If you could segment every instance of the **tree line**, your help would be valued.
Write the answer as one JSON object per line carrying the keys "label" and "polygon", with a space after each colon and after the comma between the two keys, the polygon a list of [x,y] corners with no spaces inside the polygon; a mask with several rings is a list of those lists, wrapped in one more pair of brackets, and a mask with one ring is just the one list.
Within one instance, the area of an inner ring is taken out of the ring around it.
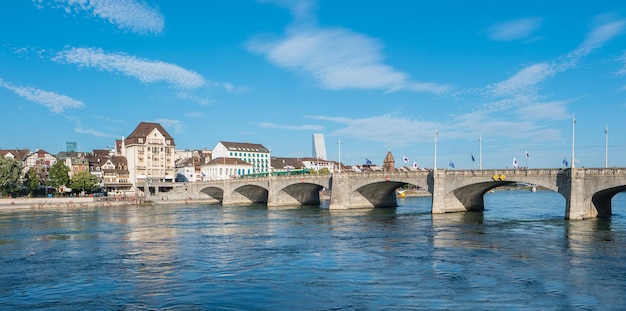
{"label": "tree line", "polygon": [[0,189],[2,197],[11,196],[27,195],[31,197],[35,195],[42,188],[47,191],[48,187],[53,189],[56,193],[64,193],[66,188],[71,188],[73,193],[91,193],[100,188],[98,178],[87,171],[82,171],[74,174],[72,178],[69,177],[70,168],[66,166],[63,162],[58,161],[47,170],[45,167],[32,167],[24,173],[21,162],[11,158],[0,157]]}

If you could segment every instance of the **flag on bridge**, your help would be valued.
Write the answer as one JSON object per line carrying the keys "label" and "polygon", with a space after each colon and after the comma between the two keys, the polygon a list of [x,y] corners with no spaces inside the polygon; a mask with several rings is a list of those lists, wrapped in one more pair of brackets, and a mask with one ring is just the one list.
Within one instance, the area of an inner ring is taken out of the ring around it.
{"label": "flag on bridge", "polygon": [[365,161],[366,165],[372,165],[372,163],[369,159],[365,158]]}
{"label": "flag on bridge", "polygon": [[525,153],[526,159],[530,159],[530,156],[527,150]]}
{"label": "flag on bridge", "polygon": [[404,163],[408,163],[409,162],[409,158],[407,156],[403,156],[404,162]]}
{"label": "flag on bridge", "polygon": [[449,165],[449,167],[454,169],[455,167],[455,166],[452,160],[450,160]]}
{"label": "flag on bridge", "polygon": [[413,163],[413,168],[417,170],[419,167],[418,163],[416,162]]}
{"label": "flag on bridge", "polygon": [[517,168],[518,166],[518,162],[516,158],[514,156],[513,163],[513,168]]}
{"label": "flag on bridge", "polygon": [[562,161],[562,166],[567,167],[568,165],[568,160],[567,162],[566,158],[564,154]]}
{"label": "flag on bridge", "polygon": [[472,162],[475,162],[475,159],[472,152],[471,155]]}

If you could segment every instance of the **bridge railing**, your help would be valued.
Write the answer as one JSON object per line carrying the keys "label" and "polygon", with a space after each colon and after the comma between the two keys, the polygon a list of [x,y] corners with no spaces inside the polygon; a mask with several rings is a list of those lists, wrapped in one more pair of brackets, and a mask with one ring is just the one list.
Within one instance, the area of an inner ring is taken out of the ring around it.
{"label": "bridge railing", "polygon": [[615,175],[619,175],[623,176],[626,175],[626,168],[584,168],[585,175],[607,176]]}
{"label": "bridge railing", "polygon": [[491,177],[496,175],[515,176],[555,176],[562,173],[564,171],[560,169],[489,169],[485,170],[445,170],[445,175],[459,176],[486,177]]}

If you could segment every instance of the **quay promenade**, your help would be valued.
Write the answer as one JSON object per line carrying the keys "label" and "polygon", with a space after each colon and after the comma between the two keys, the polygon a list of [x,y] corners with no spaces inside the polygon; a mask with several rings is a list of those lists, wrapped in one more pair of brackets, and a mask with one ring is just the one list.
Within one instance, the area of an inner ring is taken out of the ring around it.
{"label": "quay promenade", "polygon": [[0,198],[0,209],[15,209],[38,208],[42,209],[47,208],[68,208],[87,207],[110,206],[138,205],[146,203],[145,202],[142,197],[135,200],[125,200],[123,199],[117,200],[113,198],[105,197],[64,197],[42,198]]}

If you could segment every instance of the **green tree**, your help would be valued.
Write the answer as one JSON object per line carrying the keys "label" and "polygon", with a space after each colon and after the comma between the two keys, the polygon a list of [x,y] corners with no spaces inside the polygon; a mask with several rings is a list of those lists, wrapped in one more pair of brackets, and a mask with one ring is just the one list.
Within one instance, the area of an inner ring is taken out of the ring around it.
{"label": "green tree", "polygon": [[0,191],[2,192],[2,196],[5,196],[18,190],[21,183],[21,179],[22,171],[21,164],[17,160],[9,158],[0,157]]}
{"label": "green tree", "polygon": [[69,169],[63,162],[58,161],[50,167],[49,175],[48,178],[47,185],[52,187],[58,190],[61,186],[67,186],[70,184]]}
{"label": "green tree", "polygon": [[89,193],[95,191],[98,187],[98,180],[96,176],[92,174],[87,171],[81,171],[73,176],[71,180],[71,186],[72,190],[76,192],[80,192],[84,191]]}
{"label": "green tree", "polygon": [[38,173],[34,168],[30,168],[27,172],[25,176],[23,184],[29,191],[29,196],[31,196],[32,198],[33,193],[37,188],[40,184],[40,179]]}
{"label": "green tree", "polygon": [[318,170],[318,174],[323,175],[328,175],[330,174],[330,170],[328,168],[324,167],[325,168],[322,168]]}

